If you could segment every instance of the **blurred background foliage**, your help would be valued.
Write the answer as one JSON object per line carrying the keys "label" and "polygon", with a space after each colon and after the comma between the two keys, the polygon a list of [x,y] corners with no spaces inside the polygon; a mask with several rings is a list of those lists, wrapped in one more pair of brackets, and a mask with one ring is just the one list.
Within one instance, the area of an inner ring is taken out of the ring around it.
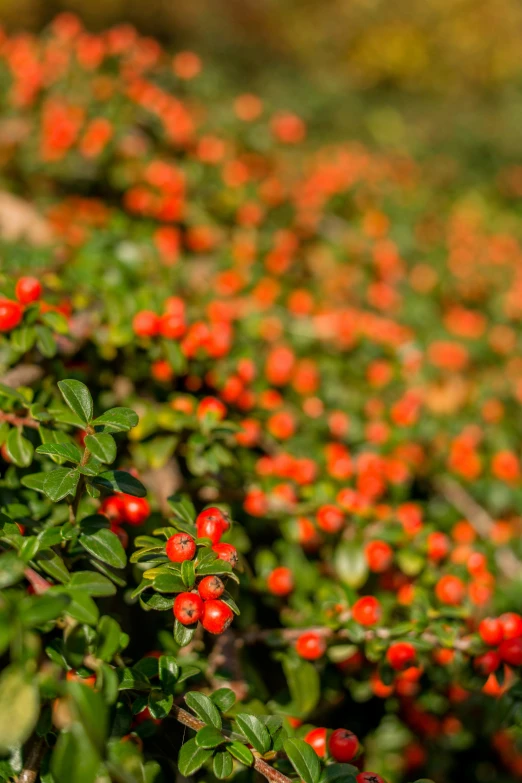
{"label": "blurred background foliage", "polygon": [[0,21],[9,31],[41,30],[58,11],[69,10],[80,15],[89,29],[96,30],[121,22],[133,23],[143,34],[153,36],[177,49],[194,49],[214,71],[223,91],[254,90],[278,104],[297,110],[323,142],[351,136],[389,148],[407,149],[412,154],[455,153],[472,172],[475,163],[483,169],[515,160],[519,153],[519,130],[522,117],[522,5],[520,0],[293,0],[81,0],[0,0]]}

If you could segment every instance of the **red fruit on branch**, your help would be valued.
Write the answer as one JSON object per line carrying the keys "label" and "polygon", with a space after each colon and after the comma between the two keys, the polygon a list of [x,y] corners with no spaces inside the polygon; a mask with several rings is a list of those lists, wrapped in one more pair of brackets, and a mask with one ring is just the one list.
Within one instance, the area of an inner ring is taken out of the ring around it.
{"label": "red fruit on branch", "polygon": [[352,616],[355,621],[364,626],[369,626],[377,624],[380,620],[382,612],[379,600],[372,596],[367,596],[361,598],[356,601],[352,608]]}
{"label": "red fruit on branch", "polygon": [[522,666],[522,637],[517,637],[504,640],[500,645],[498,649],[498,653],[503,662],[516,667]]}
{"label": "red fruit on branch", "polygon": [[360,773],[356,775],[356,779],[357,783],[387,783],[381,776],[374,772],[366,771]]}
{"label": "red fruit on branch", "polygon": [[495,651],[491,650],[475,658],[473,663],[475,668],[481,673],[487,676],[497,670],[501,662],[500,655]]}
{"label": "red fruit on branch", "polygon": [[196,519],[197,538],[209,538],[213,544],[217,544],[224,532],[228,530],[230,526],[228,519],[220,509],[216,507],[210,507],[200,512]]}
{"label": "red fruit on branch", "polygon": [[267,585],[269,592],[277,596],[285,596],[292,592],[294,585],[293,575],[290,569],[285,567],[277,567],[269,575],[267,579]]}
{"label": "red fruit on branch", "polygon": [[142,310],[135,315],[132,322],[132,326],[135,334],[139,337],[151,337],[157,335],[159,331],[160,321],[159,316],[152,311],[146,310]]}
{"label": "red fruit on branch", "polygon": [[485,643],[491,646],[498,646],[504,637],[504,631],[500,619],[496,618],[484,618],[480,623],[478,629],[479,634],[482,640]]}
{"label": "red fruit on branch", "polygon": [[169,538],[166,543],[166,553],[168,558],[173,562],[182,562],[193,559],[196,552],[196,542],[188,533],[180,532]]}
{"label": "red fruit on branch", "polygon": [[198,590],[199,594],[203,600],[217,599],[223,594],[225,587],[221,579],[216,575],[210,575],[205,577],[204,577],[198,585]]}
{"label": "red fruit on branch", "polygon": [[235,547],[230,544],[226,543],[219,543],[212,546],[212,550],[216,553],[218,559],[223,560],[231,564],[234,569],[237,566],[239,558],[238,557],[238,553]]}
{"label": "red fruit on branch", "polygon": [[17,282],[15,288],[15,294],[17,299],[21,304],[26,305],[37,301],[41,298],[42,286],[40,282],[37,278],[29,276],[21,277]]}
{"label": "red fruit on branch", "polygon": [[122,495],[114,495],[105,499],[101,504],[98,512],[108,517],[112,522],[119,523],[124,521],[124,504]]}
{"label": "red fruit on branch", "polygon": [[200,420],[207,416],[212,418],[214,421],[219,421],[226,417],[226,407],[219,399],[210,396],[202,399],[198,405],[196,412],[196,416]]}
{"label": "red fruit on branch", "polygon": [[227,604],[220,600],[211,599],[204,602],[201,622],[205,630],[213,634],[221,634],[226,630],[233,620],[233,612]]}
{"label": "red fruit on branch", "polygon": [[203,611],[203,602],[201,598],[197,593],[184,592],[177,595],[174,601],[173,610],[175,618],[184,625],[190,625],[197,622],[201,618]]}
{"label": "red fruit on branch", "polygon": [[22,319],[23,311],[21,305],[17,302],[7,299],[0,299],[0,332],[5,332],[10,331],[20,324]]}
{"label": "red fruit on branch", "polygon": [[359,749],[359,743],[358,739],[354,733],[344,728],[339,728],[332,733],[329,739],[328,745],[331,756],[338,762],[346,763],[351,761],[356,755]]}
{"label": "red fruit on branch", "polygon": [[124,519],[129,525],[138,526],[144,523],[150,514],[150,507],[148,501],[144,498],[135,497],[127,494],[122,494],[123,515]]}
{"label": "red fruit on branch", "polygon": [[515,638],[522,636],[522,616],[517,613],[511,612],[502,614],[499,618],[503,632],[503,637],[505,640]]}
{"label": "red fruit on branch", "polygon": [[386,654],[386,659],[392,668],[398,671],[402,670],[411,665],[415,661],[416,655],[415,647],[411,643],[405,642],[398,642],[390,645]]}
{"label": "red fruit on branch", "polygon": [[299,636],[296,642],[295,647],[297,654],[305,660],[316,660],[322,657],[326,650],[326,643],[323,637],[315,632],[306,632]]}
{"label": "red fruit on branch", "polygon": [[327,729],[323,727],[318,727],[308,732],[304,737],[304,741],[308,743],[315,751],[319,757],[323,757],[326,755],[327,733]]}

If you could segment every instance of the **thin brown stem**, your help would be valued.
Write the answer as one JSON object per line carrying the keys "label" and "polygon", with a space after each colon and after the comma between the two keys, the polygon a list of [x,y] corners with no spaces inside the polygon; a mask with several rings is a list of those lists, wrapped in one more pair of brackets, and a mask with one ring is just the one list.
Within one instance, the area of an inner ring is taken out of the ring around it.
{"label": "thin brown stem", "polygon": [[18,783],[35,783],[38,777],[40,767],[46,748],[46,744],[43,738],[38,738],[35,736],[30,740],[23,769],[18,778]]}
{"label": "thin brown stem", "polygon": [[[254,768],[268,780],[272,783],[292,783],[291,779],[286,776],[274,768],[253,751],[254,755]],[[183,709],[174,705],[172,708],[171,713],[176,719],[180,723],[196,731],[204,728],[206,724]]]}
{"label": "thin brown stem", "polygon": [[24,426],[36,429],[40,426],[37,421],[27,416],[22,417],[17,415],[13,413],[9,413],[0,411],[0,422],[6,422],[14,426],[20,427]]}

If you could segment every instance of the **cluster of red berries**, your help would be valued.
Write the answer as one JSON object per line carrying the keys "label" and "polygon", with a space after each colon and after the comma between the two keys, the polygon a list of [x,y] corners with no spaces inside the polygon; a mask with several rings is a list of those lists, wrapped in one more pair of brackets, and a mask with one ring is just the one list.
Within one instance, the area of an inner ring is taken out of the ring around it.
{"label": "cluster of red berries", "polygon": [[37,278],[29,276],[23,276],[17,281],[15,289],[16,300],[5,298],[0,298],[0,332],[8,332],[17,327],[23,318],[24,306],[30,304],[39,300],[42,293],[42,286]]}
{"label": "cluster of red berries", "polygon": [[501,615],[497,618],[488,617],[482,620],[479,625],[478,632],[483,642],[493,648],[478,656],[474,660],[474,667],[484,675],[491,675],[503,664],[516,667],[522,666],[522,616],[512,611]]}
{"label": "cluster of red berries", "polygon": [[103,501],[99,509],[99,513],[105,515],[110,521],[111,525],[111,529],[119,538],[125,549],[128,545],[128,534],[122,527],[124,523],[134,526],[139,526],[143,524],[150,515],[150,505],[146,499],[137,497],[123,493],[119,493],[108,497]]}
{"label": "cluster of red berries", "polygon": [[[344,728],[335,729],[328,737],[328,729],[324,727],[318,727],[310,731],[305,735],[304,739],[315,751],[318,756],[323,758],[328,755],[337,762],[344,763],[348,763],[355,759],[360,753],[361,747],[357,736],[349,730]],[[367,771],[361,772],[356,776],[357,783],[386,783],[382,777],[376,773]]]}
{"label": "cluster of red berries", "polygon": [[[177,595],[173,607],[174,616],[182,625],[191,625],[200,621],[204,629],[213,634],[220,634],[229,626],[233,618],[232,609],[221,598],[225,590],[224,582],[216,575],[207,575],[199,581],[195,590],[191,592],[183,592]],[[230,526],[230,522],[219,508],[210,507],[201,512],[196,520],[197,539],[210,539],[213,551],[219,559],[228,562],[233,567],[237,566],[238,558],[237,550],[230,544],[219,541]],[[169,538],[166,543],[166,554],[170,561],[178,563],[194,559],[197,551],[196,540],[186,532],[180,532]]]}

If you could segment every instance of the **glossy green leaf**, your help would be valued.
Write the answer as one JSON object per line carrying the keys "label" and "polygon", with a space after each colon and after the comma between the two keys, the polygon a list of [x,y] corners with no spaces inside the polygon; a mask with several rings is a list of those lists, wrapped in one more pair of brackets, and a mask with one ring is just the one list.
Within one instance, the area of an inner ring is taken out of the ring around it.
{"label": "glossy green leaf", "polygon": [[233,717],[240,731],[254,748],[262,754],[266,753],[270,748],[270,736],[267,729],[257,716],[246,713],[239,713]]}
{"label": "glossy green leaf", "polygon": [[222,712],[226,712],[236,703],[236,694],[229,688],[224,687],[213,692],[210,697],[212,701],[218,708]]}
{"label": "glossy green leaf", "polygon": [[208,696],[196,691],[191,691],[186,694],[184,698],[187,705],[205,724],[213,726],[218,729],[221,729],[222,725],[221,717],[218,710],[215,705]]}
{"label": "glossy green leaf", "polygon": [[321,767],[319,759],[316,753],[308,743],[301,739],[293,738],[284,741],[284,749],[292,765],[299,776],[305,783],[318,783],[321,776]]}
{"label": "glossy green leaf", "polygon": [[213,748],[225,742],[225,738],[221,732],[212,726],[206,726],[197,732],[195,739],[198,746],[205,748]]}
{"label": "glossy green leaf", "polygon": [[188,777],[192,775],[196,772],[213,756],[213,750],[198,747],[194,739],[191,739],[182,746],[178,758],[178,767],[179,771],[184,777]]}
{"label": "glossy green leaf", "polygon": [[197,625],[190,626],[186,626],[182,624],[177,620],[175,620],[174,625],[174,639],[177,644],[181,647],[185,647],[191,642],[195,632]]}
{"label": "glossy green leaf", "polygon": [[227,750],[230,754],[244,765],[247,766],[251,766],[254,762],[254,757],[252,753],[248,747],[242,743],[238,741],[234,741],[227,746]]}
{"label": "glossy green leaf", "polygon": [[77,445],[71,442],[67,443],[48,443],[37,446],[36,453],[60,457],[66,460],[78,463],[82,460],[82,453]]}
{"label": "glossy green leaf", "polygon": [[141,482],[129,473],[125,471],[106,471],[93,478],[93,483],[106,489],[116,492],[120,492],[138,497],[145,497],[147,493],[146,489]]}
{"label": "glossy green leaf", "polygon": [[120,645],[121,629],[117,621],[112,617],[105,615],[99,620],[97,631],[97,641],[96,654],[99,659],[106,661],[111,661],[113,657],[118,650]]}
{"label": "glossy green leaf", "polygon": [[122,545],[119,539],[115,533],[105,528],[101,528],[92,532],[85,532],[80,535],[79,542],[83,548],[95,557],[113,567],[118,568],[124,568],[126,564],[126,555]]}
{"label": "glossy green leaf", "polygon": [[233,771],[233,762],[231,756],[225,751],[219,751],[214,754],[213,761],[213,772],[217,779],[224,779],[230,776]]}
{"label": "glossy green leaf", "polygon": [[71,470],[64,468],[58,468],[48,473],[43,485],[44,493],[54,502],[58,502],[68,495],[72,495],[76,490],[80,476],[78,469]]}
{"label": "glossy green leaf", "polygon": [[139,418],[137,414],[131,409],[123,407],[116,407],[107,411],[92,422],[97,430],[103,428],[103,432],[124,432],[133,428],[138,424]]}
{"label": "glossy green leaf", "polygon": [[148,703],[149,710],[154,719],[162,719],[168,716],[172,707],[173,701],[173,694],[166,694],[162,691],[158,689],[155,689],[150,692]]}
{"label": "glossy green leaf", "polygon": [[94,571],[78,571],[72,574],[70,582],[68,586],[70,590],[74,588],[85,592],[92,597],[106,597],[116,594],[116,588],[113,582],[104,575]]}
{"label": "glossy green leaf", "polygon": [[26,467],[30,465],[32,461],[34,452],[34,448],[31,442],[23,436],[22,428],[14,427],[10,431],[7,437],[5,445],[10,460],[16,465],[20,467]]}
{"label": "glossy green leaf", "polygon": [[93,417],[93,403],[91,395],[87,386],[79,381],[73,379],[58,381],[58,386],[66,403],[73,412],[86,424],[90,423]]}
{"label": "glossy green leaf", "polygon": [[85,445],[94,456],[95,457],[102,462],[111,464],[116,457],[117,448],[113,437],[109,434],[102,433],[98,433],[93,435],[87,435],[85,439]]}
{"label": "glossy green leaf", "polygon": [[23,670],[14,664],[4,669],[0,677],[0,753],[8,753],[13,747],[24,743],[31,733],[37,721],[39,712],[39,694],[36,679],[25,674]]}
{"label": "glossy green leaf", "polygon": [[24,626],[29,628],[43,625],[61,616],[67,609],[70,603],[70,598],[62,594],[50,594],[48,591],[38,596],[29,596],[23,599],[19,608],[21,622]]}

